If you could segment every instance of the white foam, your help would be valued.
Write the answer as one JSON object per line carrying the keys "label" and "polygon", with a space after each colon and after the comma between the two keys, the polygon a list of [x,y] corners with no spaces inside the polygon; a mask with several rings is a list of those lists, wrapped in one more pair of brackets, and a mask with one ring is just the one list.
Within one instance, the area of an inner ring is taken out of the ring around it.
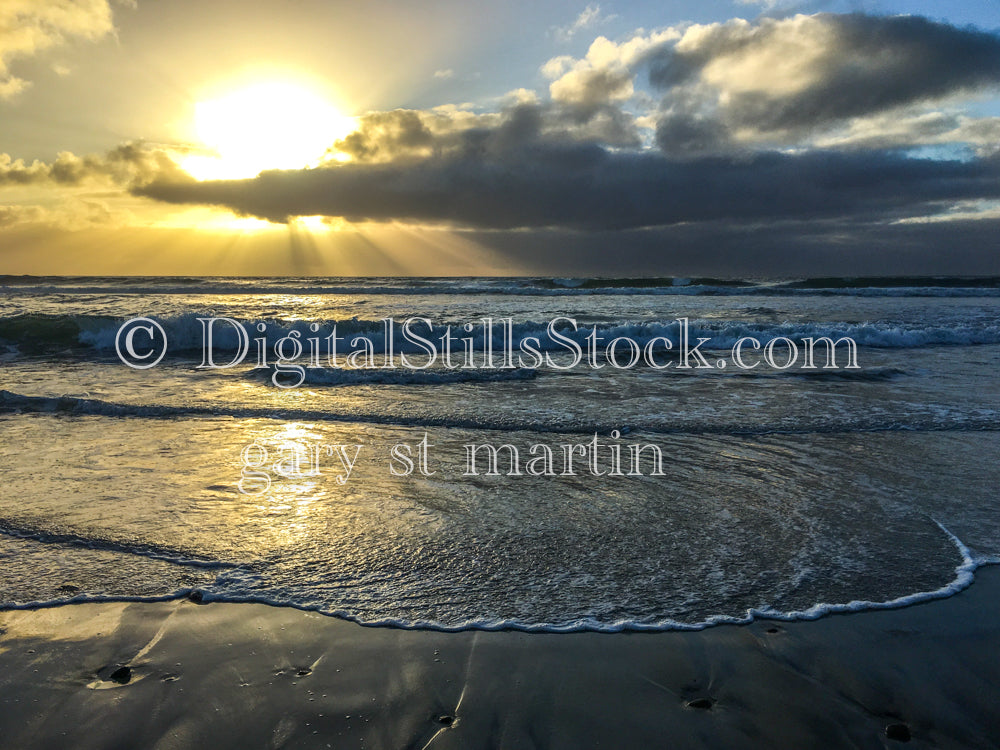
{"label": "white foam", "polygon": [[[770,323],[750,323],[734,321],[691,320],[689,326],[690,339],[709,338],[703,349],[730,350],[741,338],[752,337],[765,344],[772,339],[784,337],[797,341],[811,337],[850,338],[859,346],[878,348],[915,348],[929,346],[958,346],[1000,344],[1000,325],[910,326],[883,322],[845,323],[836,322]],[[296,330],[303,341],[312,336],[327,337],[336,325],[339,352],[353,351],[350,340],[357,336],[367,337],[380,353],[384,345],[384,325],[382,321],[351,319],[344,321],[319,321],[319,334],[309,331],[310,321],[299,321],[291,325],[277,321],[240,321],[250,340],[264,335],[270,348],[277,340]],[[675,320],[614,323],[598,325],[597,332],[605,344],[616,337],[627,337],[642,346],[656,338],[668,338],[677,349],[680,326]],[[171,353],[197,351],[202,348],[204,336],[199,312],[158,319],[165,328]],[[123,321],[85,317],[78,320],[81,330],[78,341],[104,351],[114,351],[117,333]],[[514,324],[511,346],[516,354],[519,343],[530,338],[538,339],[542,351],[561,350],[563,345],[551,340],[546,331],[550,321],[527,321]],[[213,332],[213,342],[220,351],[236,351],[239,338],[231,325],[218,325]],[[557,331],[583,345],[592,327],[579,323],[576,332],[568,325],[556,325]],[[396,332],[394,351],[421,352],[416,346],[408,345]],[[470,335],[477,351],[483,351],[484,335],[478,326]],[[447,324],[458,325],[469,321],[433,321],[435,335],[442,335]],[[500,326],[494,329],[493,340],[494,348],[505,344]],[[257,323],[267,324],[265,334],[257,332]],[[415,331],[424,336],[425,329]]]}
{"label": "white foam", "polygon": [[[955,577],[951,582],[935,590],[916,592],[885,601],[857,600],[845,603],[818,603],[804,610],[784,611],[768,608],[749,609],[742,616],[714,615],[697,622],[687,622],[666,618],[653,621],[620,620],[606,622],[592,618],[578,618],[559,622],[535,623],[514,619],[469,619],[461,623],[444,624],[430,620],[406,620],[395,618],[363,619],[344,609],[332,609],[264,595],[243,595],[216,589],[181,589],[167,595],[139,597],[77,594],[70,598],[3,605],[2,609],[35,609],[71,603],[119,601],[134,602],[155,602],[187,597],[197,591],[201,602],[252,603],[287,607],[316,612],[370,627],[390,627],[409,630],[431,630],[445,632],[457,632],[471,630],[496,631],[506,630],[553,633],[594,632],[611,633],[626,632],[698,631],[721,625],[746,625],[758,620],[791,622],[815,620],[833,614],[904,608],[932,600],[948,598],[968,588],[974,581],[976,569],[985,565],[1000,564],[1000,557],[975,558],[965,544],[942,524],[934,521],[953,543],[961,556],[961,562],[955,569]],[[239,580],[239,572],[234,570],[217,577],[217,584]]]}

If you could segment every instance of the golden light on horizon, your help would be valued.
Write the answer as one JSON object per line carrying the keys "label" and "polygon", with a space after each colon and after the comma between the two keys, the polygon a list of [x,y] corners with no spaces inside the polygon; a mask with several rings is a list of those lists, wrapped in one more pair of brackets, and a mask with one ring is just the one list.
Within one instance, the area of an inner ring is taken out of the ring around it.
{"label": "golden light on horizon", "polygon": [[277,80],[250,84],[216,98],[196,103],[193,124],[196,137],[210,154],[193,154],[184,158],[179,166],[198,180],[250,178],[267,169],[297,169],[316,165],[334,142],[354,130],[354,119],[345,115],[331,102],[311,89],[296,82]]}

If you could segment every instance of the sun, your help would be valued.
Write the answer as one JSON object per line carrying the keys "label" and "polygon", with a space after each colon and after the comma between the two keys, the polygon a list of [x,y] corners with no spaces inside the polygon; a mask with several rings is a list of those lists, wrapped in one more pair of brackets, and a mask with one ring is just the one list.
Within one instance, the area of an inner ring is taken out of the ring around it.
{"label": "sun", "polygon": [[329,101],[305,86],[289,81],[267,81],[246,86],[217,98],[195,103],[193,130],[199,142],[211,154],[191,154],[182,160],[180,166],[198,180],[249,178],[267,169],[293,169],[315,166],[333,143],[354,130],[354,119],[344,115]]}

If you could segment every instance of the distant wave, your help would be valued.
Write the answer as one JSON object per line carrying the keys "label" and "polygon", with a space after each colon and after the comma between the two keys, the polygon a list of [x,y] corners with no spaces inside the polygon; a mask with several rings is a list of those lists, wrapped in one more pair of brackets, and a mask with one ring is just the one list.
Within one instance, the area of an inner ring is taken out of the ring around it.
{"label": "distant wave", "polygon": [[[304,385],[346,386],[351,385],[437,385],[453,383],[484,382],[494,382],[533,379],[537,374],[536,369],[518,368],[511,370],[491,369],[465,370],[363,369],[330,368],[314,369],[306,368]],[[276,370],[273,367],[251,369],[246,375],[253,379],[271,382]]]}
{"label": "distant wave", "polygon": [[892,380],[912,374],[900,368],[894,367],[873,367],[856,370],[841,369],[831,370],[818,369],[814,370],[746,370],[732,369],[727,372],[727,376],[772,379],[792,378],[803,379],[810,381],[855,382],[882,382]]}
{"label": "distant wave", "polygon": [[733,279],[706,277],[561,278],[548,277],[514,278],[300,278],[276,279],[164,277],[156,278],[132,277],[34,277],[0,276],[0,291],[24,295],[70,294],[141,295],[157,294],[320,295],[535,295],[539,296],[610,295],[760,295],[783,296],[815,295],[890,296],[1000,296],[1000,277],[823,277],[789,280]]}
{"label": "distant wave", "polygon": [[[711,339],[703,348],[730,350],[739,339],[750,336],[764,342],[777,337],[788,337],[798,342],[807,337],[851,338],[860,346],[879,348],[915,348],[929,346],[956,346],[1000,344],[1000,326],[995,323],[909,326],[883,322],[800,322],[758,323],[696,319],[689,322],[692,343],[698,336]],[[0,341],[15,343],[25,351],[45,351],[69,347],[84,346],[111,353],[115,348],[115,338],[123,319],[107,316],[83,315],[53,315],[32,313],[0,318]],[[381,351],[385,338],[383,321],[352,318],[338,321],[302,320],[294,322],[271,320],[239,321],[250,339],[265,336],[269,345],[293,331],[298,331],[304,344],[309,337],[329,335],[335,323],[339,338],[338,351],[347,353],[353,349],[350,343],[355,336],[367,337]],[[613,338],[626,337],[643,346],[654,338],[664,337],[677,344],[679,327],[676,321],[630,321],[598,323],[597,332],[605,344]],[[167,333],[170,353],[193,352],[202,349],[203,332],[198,317],[210,317],[210,313],[188,313],[157,318]],[[530,338],[538,339],[540,351],[556,351],[563,348],[547,336],[548,321],[526,321],[513,324],[513,346],[515,353],[520,342]],[[214,328],[213,336],[218,352],[235,351],[238,341],[237,333],[229,324],[221,323]],[[583,345],[591,329],[582,323],[575,332],[567,323],[555,326],[559,332]],[[394,350],[398,352],[419,353],[420,349],[403,341],[398,326],[405,318],[396,318]],[[454,340],[469,335],[480,353],[484,344],[484,331],[478,325],[470,335],[452,329]],[[435,338],[443,334],[446,325],[459,326],[469,321],[432,320]],[[493,334],[494,348],[499,352],[503,342],[502,327],[496,324]],[[427,336],[426,326],[415,324],[414,331]],[[308,326],[315,322],[320,326],[318,334],[310,331]],[[258,322],[268,326],[264,334],[257,333]],[[455,343],[456,357],[461,356]]]}
{"label": "distant wave", "polygon": [[936,415],[911,415],[902,420],[879,415],[867,415],[849,418],[826,417],[805,425],[800,417],[777,422],[751,423],[745,421],[721,423],[687,420],[672,415],[669,422],[631,420],[627,423],[579,420],[556,423],[495,415],[456,417],[320,410],[207,405],[131,404],[71,396],[52,397],[24,395],[0,389],[0,412],[88,415],[121,418],[169,419],[212,416],[245,419],[273,419],[303,421],[323,421],[405,426],[487,430],[499,432],[519,431],[577,435],[609,434],[616,429],[624,434],[635,433],[690,435],[744,435],[748,436],[872,432],[896,432],[1000,431],[1000,414],[991,410],[981,409],[971,413],[953,411]]}

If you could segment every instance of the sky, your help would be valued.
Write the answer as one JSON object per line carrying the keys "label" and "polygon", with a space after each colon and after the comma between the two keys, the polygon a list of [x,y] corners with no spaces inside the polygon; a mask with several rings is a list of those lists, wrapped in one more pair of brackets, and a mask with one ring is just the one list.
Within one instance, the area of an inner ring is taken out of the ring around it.
{"label": "sky", "polygon": [[0,6],[0,275],[356,275],[761,276],[1000,274],[1000,5],[993,0],[819,0],[665,0],[661,2],[554,2],[255,0],[5,0]]}

